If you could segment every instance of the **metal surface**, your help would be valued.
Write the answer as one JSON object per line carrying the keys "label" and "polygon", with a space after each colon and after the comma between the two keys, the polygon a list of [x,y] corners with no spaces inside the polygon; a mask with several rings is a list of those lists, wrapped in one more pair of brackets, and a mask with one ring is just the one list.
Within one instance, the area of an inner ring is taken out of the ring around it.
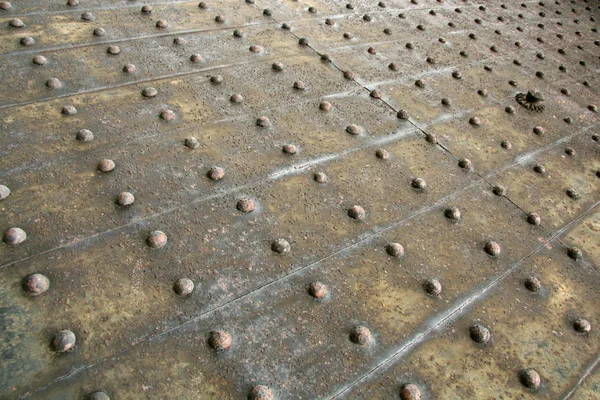
{"label": "metal surface", "polygon": [[[29,1],[0,4],[2,94],[0,107],[0,218],[3,241],[0,247],[0,399],[100,399],[99,390],[113,399],[270,399],[362,399],[600,399],[598,384],[600,303],[600,128],[598,4],[579,0],[567,2],[357,1],[228,0],[204,3],[181,1]],[[529,109],[514,96],[539,89],[544,99]]]}

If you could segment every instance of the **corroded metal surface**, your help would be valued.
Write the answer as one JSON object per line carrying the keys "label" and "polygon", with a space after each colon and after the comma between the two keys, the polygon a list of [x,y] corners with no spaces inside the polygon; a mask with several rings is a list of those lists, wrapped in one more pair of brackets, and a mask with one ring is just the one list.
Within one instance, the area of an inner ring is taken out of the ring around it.
{"label": "corroded metal surface", "polygon": [[179,399],[477,399],[500,398],[595,399],[598,394],[600,275],[600,126],[598,5],[588,1],[506,2],[443,0],[344,1],[240,0],[206,1],[101,1],[0,2],[2,97],[0,101],[0,231],[0,321],[2,325],[0,399],[138,398]]}

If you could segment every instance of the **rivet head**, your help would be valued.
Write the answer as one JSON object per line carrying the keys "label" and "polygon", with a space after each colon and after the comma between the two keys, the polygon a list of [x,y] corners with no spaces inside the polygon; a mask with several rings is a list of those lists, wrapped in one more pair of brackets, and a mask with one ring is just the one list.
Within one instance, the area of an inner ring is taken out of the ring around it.
{"label": "rivet head", "polygon": [[272,69],[279,72],[280,70],[281,72],[284,68],[284,65],[280,62],[276,62],[272,64]]}
{"label": "rivet head", "polygon": [[462,74],[458,71],[453,71],[452,73],[452,77],[456,79],[462,79]]}
{"label": "rivet head", "polygon": [[402,109],[397,112],[397,118],[403,120],[407,120],[409,119],[409,115],[407,111]]}
{"label": "rivet head", "polygon": [[243,31],[238,29],[237,29],[233,31],[233,36],[238,38],[242,38],[244,35]]}
{"label": "rivet head", "polygon": [[86,400],[110,400],[110,397],[105,393],[101,391],[97,391],[97,392],[92,393],[87,396],[86,395]]}
{"label": "rivet head", "polygon": [[262,385],[257,385],[252,388],[248,395],[248,400],[273,400],[275,399],[274,395],[272,391],[269,387]]}
{"label": "rivet head", "polygon": [[488,90],[486,89],[479,89],[477,92],[480,96],[485,97],[488,95]]}
{"label": "rivet head", "polygon": [[538,292],[541,290],[542,286],[541,282],[538,278],[534,277],[530,277],[525,280],[524,285],[526,289],[532,292]]}
{"label": "rivet head", "polygon": [[51,78],[47,80],[45,84],[46,86],[47,87],[51,89],[58,89],[62,87],[62,83],[59,79],[55,78]]}
{"label": "rivet head", "polygon": [[492,67],[488,65],[484,65],[483,69],[484,67],[484,71],[485,70],[489,72],[493,71],[493,68]]}
{"label": "rivet head", "polygon": [[230,349],[232,344],[232,338],[231,334],[226,331],[214,331],[210,333],[208,341],[210,347],[217,351],[224,351]]}
{"label": "rivet head", "polygon": [[571,198],[575,200],[579,199],[581,197],[579,192],[574,188],[570,188],[566,190],[566,194]]}
{"label": "rivet head", "polygon": [[485,249],[486,253],[494,257],[498,257],[500,255],[501,251],[501,247],[497,242],[491,241],[486,242],[484,249]]}
{"label": "rivet head", "polygon": [[506,193],[506,189],[504,186],[498,185],[493,187],[492,192],[496,195],[500,196],[504,196]]}
{"label": "rivet head", "polygon": [[158,92],[156,88],[152,87],[147,87],[142,90],[142,95],[145,97],[153,97],[157,96]]}
{"label": "rivet head", "polygon": [[55,351],[59,353],[66,352],[70,350],[75,346],[76,340],[76,336],[72,331],[68,330],[64,330],[57,333],[53,338],[52,345]]}
{"label": "rivet head", "polygon": [[539,214],[532,212],[527,215],[527,222],[533,225],[537,226],[541,224],[541,218]]}
{"label": "rivet head", "polygon": [[284,239],[278,239],[274,241],[273,241],[271,245],[271,248],[273,252],[280,254],[289,253],[291,249],[291,247],[288,241]]}
{"label": "rivet head", "polygon": [[9,26],[15,28],[21,28],[25,26],[25,25],[22,20],[21,20],[17,18],[13,18],[15,19],[11,19],[9,23]]}
{"label": "rivet head", "polygon": [[95,20],[95,16],[90,12],[86,12],[81,15],[81,19],[85,21],[93,21]]}
{"label": "rivet head", "polygon": [[591,85],[589,81],[586,80],[582,82],[583,85],[587,87],[590,87]]}
{"label": "rivet head", "polygon": [[33,57],[32,62],[37,65],[45,65],[47,64],[47,60],[46,57],[39,55],[37,55]]}
{"label": "rivet head", "polygon": [[255,210],[255,204],[253,200],[248,198],[243,198],[238,201],[236,207],[238,210],[244,213],[249,213]]}
{"label": "rivet head", "polygon": [[509,85],[514,86],[516,87],[518,84],[517,82],[513,80],[510,80],[508,81]]}
{"label": "rivet head", "polygon": [[423,287],[426,293],[431,296],[436,297],[440,296],[442,292],[442,288],[441,284],[438,280],[434,279],[430,279],[426,281],[425,281],[423,285]]}
{"label": "rivet head", "polygon": [[331,103],[326,101],[322,101],[319,106],[320,110],[327,112],[331,111],[332,107],[333,107]]}
{"label": "rivet head", "polygon": [[204,2],[200,2],[198,5],[199,8],[202,9],[208,9],[208,5]]}
{"label": "rivet head", "polygon": [[540,71],[537,71],[535,74],[537,77],[543,79],[545,76],[544,72]]}
{"label": "rivet head", "polygon": [[540,376],[536,370],[532,369],[525,369],[520,371],[519,376],[520,381],[522,385],[528,388],[533,390],[537,390],[541,384],[541,380]]}
{"label": "rivet head", "polygon": [[477,39],[477,37],[475,33],[470,33],[468,36],[470,39],[475,40]]}
{"label": "rivet head", "polygon": [[425,139],[430,143],[433,144],[437,144],[438,142],[437,136],[434,134],[430,133],[426,133],[425,135]]}
{"label": "rivet head", "polygon": [[415,85],[420,88],[422,88],[426,86],[425,81],[421,79],[419,79],[415,81]]}
{"label": "rivet head", "polygon": [[472,340],[478,343],[484,344],[489,342],[491,335],[489,329],[484,326],[480,324],[475,324],[469,328],[469,333]]}
{"label": "rivet head", "polygon": [[461,213],[459,209],[455,207],[449,207],[451,208],[447,208],[444,212],[444,216],[449,219],[454,221],[458,221],[461,217]]}
{"label": "rivet head", "polygon": [[269,127],[271,124],[268,118],[264,116],[260,116],[256,121],[256,125],[260,127],[265,128]]}
{"label": "rivet head", "polygon": [[31,37],[29,36],[27,36],[20,39],[20,44],[24,46],[31,46],[35,44],[35,40]]}
{"label": "rivet head", "polygon": [[388,65],[388,68],[393,71],[399,71],[400,68],[399,65],[393,62]]}
{"label": "rivet head", "polygon": [[146,14],[150,14],[152,11],[152,6],[148,5],[144,5],[141,10],[142,13]]}
{"label": "rivet head", "polygon": [[107,48],[106,52],[111,55],[118,55],[121,51],[119,47],[114,45],[112,45]]}
{"label": "rivet head", "polygon": [[567,251],[567,255],[572,259],[576,261],[582,259],[583,255],[582,251],[579,248],[575,247],[569,247]]}
{"label": "rivet head", "polygon": [[22,285],[23,289],[28,295],[33,296],[37,296],[43,293],[49,289],[50,283],[49,279],[44,275],[36,273],[30,275],[25,278]]}
{"label": "rivet head", "polygon": [[225,173],[223,169],[219,167],[212,167],[207,173],[207,177],[212,180],[216,181],[220,180],[224,177]]}
{"label": "rivet head", "polygon": [[515,110],[514,107],[510,106],[506,106],[508,107],[505,107],[505,112],[509,114],[514,114]]}
{"label": "rivet head", "polygon": [[387,254],[392,257],[397,258],[403,258],[405,254],[405,252],[404,248],[401,244],[397,243],[389,243],[385,248]]}
{"label": "rivet head", "polygon": [[133,194],[129,192],[123,192],[119,193],[116,199],[116,201],[118,205],[123,207],[127,207],[131,206],[134,202],[135,198]]}
{"label": "rivet head", "polygon": [[421,392],[418,386],[414,384],[410,383],[409,384],[405,384],[401,386],[400,392],[400,396],[401,400],[421,400],[422,397]]}
{"label": "rivet head", "polygon": [[269,9],[264,9],[263,11],[263,15],[267,16],[271,16],[272,15],[272,11]]}
{"label": "rivet head", "polygon": [[544,134],[545,133],[545,129],[544,128],[540,126],[537,126],[533,128],[533,133],[540,136]]}
{"label": "rivet head", "polygon": [[573,322],[573,328],[578,332],[583,333],[587,333],[591,331],[591,326],[590,322],[585,319],[581,318],[577,319]]}
{"label": "rivet head", "polygon": [[363,15],[362,19],[367,22],[369,22],[373,19],[372,18],[370,15],[366,14],[364,15]]}
{"label": "rivet head", "polygon": [[560,91],[563,95],[569,96],[571,95],[571,91],[569,89],[565,88],[561,88]]}
{"label": "rivet head", "polygon": [[192,54],[190,57],[190,61],[193,63],[199,63],[203,60],[200,54]]}
{"label": "rivet head", "polygon": [[282,29],[287,30],[291,30],[291,26],[287,23],[283,23],[281,26]]}
{"label": "rivet head", "polygon": [[545,173],[546,171],[545,167],[543,165],[539,164],[535,164],[533,168],[534,172],[541,174]]}
{"label": "rivet head", "polygon": [[164,110],[160,113],[160,118],[165,121],[170,122],[168,121],[173,121],[176,117],[176,113],[172,110],[168,109]]}
{"label": "rivet head", "polygon": [[343,35],[344,38],[350,40],[354,38],[354,35],[353,34],[349,32],[345,32]]}
{"label": "rivet head", "polygon": [[444,98],[441,99],[441,104],[445,106],[450,106],[451,104],[451,102],[449,98],[444,97]]}
{"label": "rivet head", "polygon": [[107,159],[101,159],[97,166],[97,170],[101,172],[110,172],[114,170],[115,166],[115,164],[113,160]]}
{"label": "rivet head", "polygon": [[353,124],[346,126],[346,132],[353,135],[359,135],[361,130],[359,126],[354,124]]}
{"label": "rivet head", "polygon": [[415,47],[413,43],[411,42],[407,42],[405,46],[408,49],[414,49]]}
{"label": "rivet head", "polygon": [[323,299],[326,297],[328,293],[328,289],[326,285],[320,282],[314,282],[309,284],[308,289],[308,293],[313,297],[317,299]]}
{"label": "rivet head", "polygon": [[358,205],[353,205],[347,212],[349,217],[356,220],[364,220],[366,216],[366,212],[365,212],[364,208]]}
{"label": "rivet head", "polygon": [[376,99],[380,99],[382,97],[382,93],[381,90],[377,89],[375,89],[370,92],[370,96]]}
{"label": "rivet head", "polygon": [[307,38],[300,38],[298,42],[299,44],[299,45],[303,46],[307,46],[308,44],[309,43]]}
{"label": "rivet head", "polygon": [[459,167],[463,169],[468,170],[472,169],[472,163],[469,159],[463,158],[459,160],[458,165]]}
{"label": "rivet head", "polygon": [[317,13],[317,9],[315,7],[311,6],[308,8],[308,12],[313,13]]}
{"label": "rivet head", "polygon": [[74,106],[70,105],[66,105],[62,108],[61,112],[64,116],[65,115],[69,116],[74,115],[77,113],[77,109]]}
{"label": "rivet head", "polygon": [[293,85],[294,88],[298,90],[305,90],[306,88],[306,84],[304,82],[300,81],[295,81]]}
{"label": "rivet head", "polygon": [[598,107],[595,105],[588,105],[587,107],[590,111],[595,113],[598,112]]}
{"label": "rivet head", "polygon": [[510,150],[512,147],[512,143],[508,141],[504,140],[500,143],[500,144],[503,149]]}
{"label": "rivet head", "polygon": [[263,51],[263,47],[259,45],[253,45],[249,46],[249,51],[255,53],[261,53]]}
{"label": "rivet head", "polygon": [[284,153],[292,155],[297,153],[297,148],[295,145],[291,144],[287,144],[282,147],[283,154]]}
{"label": "rivet head", "polygon": [[220,75],[214,75],[210,77],[210,82],[214,84],[219,84],[223,82],[223,77]]}
{"label": "rivet head", "polygon": [[234,94],[230,97],[230,101],[237,104],[241,103],[244,101],[244,97],[240,94],[236,94],[238,93]]}
{"label": "rivet head", "polygon": [[123,72],[128,73],[135,73],[136,71],[136,66],[133,64],[126,64],[123,68]]}
{"label": "rivet head", "polygon": [[435,64],[436,62],[435,58],[431,57],[427,57],[426,62],[431,64]]}
{"label": "rivet head", "polygon": [[352,329],[350,336],[350,340],[355,343],[361,345],[365,345],[369,344],[372,340],[372,334],[370,330],[366,327],[362,326],[357,326]]}
{"label": "rivet head", "polygon": [[194,284],[192,280],[187,278],[181,278],[174,283],[173,288],[176,294],[182,297],[186,297],[191,295],[193,293],[195,285]]}
{"label": "rivet head", "polygon": [[8,11],[12,9],[12,6],[10,2],[6,1],[1,1],[0,4],[0,9],[5,10],[3,11]]}
{"label": "rivet head", "polygon": [[569,155],[570,156],[574,156],[575,154],[575,150],[572,148],[569,147],[565,149],[565,154]]}
{"label": "rivet head", "polygon": [[422,190],[426,188],[426,181],[422,178],[414,178],[411,183],[412,187],[416,189]]}
{"label": "rivet head", "polygon": [[167,21],[165,20],[158,20],[155,25],[157,28],[162,29],[167,28],[169,25]]}
{"label": "rivet head", "polygon": [[214,19],[216,23],[222,23],[226,22],[226,21],[225,17],[221,15],[217,15]]}
{"label": "rivet head", "polygon": [[392,30],[389,28],[385,28],[383,31],[383,33],[387,35],[391,35],[392,34]]}
{"label": "rivet head", "polygon": [[147,236],[146,240],[146,244],[150,247],[155,249],[159,249],[163,247],[167,244],[168,239],[166,234],[164,232],[160,231],[157,230],[152,232]]}
{"label": "rivet head", "polygon": [[321,183],[327,183],[328,179],[327,175],[323,172],[316,172],[313,177],[316,182]]}
{"label": "rivet head", "polygon": [[469,123],[474,126],[480,126],[481,124],[481,120],[477,117],[472,117],[469,119]]}
{"label": "rivet head", "polygon": [[178,45],[182,45],[186,43],[186,40],[182,37],[175,37],[173,40],[173,44]]}
{"label": "rivet head", "polygon": [[389,159],[389,153],[387,150],[383,149],[377,149],[375,153],[376,157],[380,159],[385,160]]}
{"label": "rivet head", "polygon": [[105,29],[101,28],[97,28],[93,30],[93,35],[97,37],[101,37],[105,35],[106,33]]}
{"label": "rivet head", "polygon": [[416,26],[417,30],[423,31],[426,30],[425,26],[420,24]]}
{"label": "rivet head", "polygon": [[4,185],[0,185],[0,200],[4,200],[5,199],[9,196],[11,192],[9,188],[8,187]]}

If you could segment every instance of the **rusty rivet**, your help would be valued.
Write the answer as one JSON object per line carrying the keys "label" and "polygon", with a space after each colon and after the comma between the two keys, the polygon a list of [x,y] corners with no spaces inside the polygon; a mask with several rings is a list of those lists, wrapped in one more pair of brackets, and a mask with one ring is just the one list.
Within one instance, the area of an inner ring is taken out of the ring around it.
{"label": "rusty rivet", "polygon": [[472,340],[478,343],[484,344],[488,343],[491,337],[491,334],[488,328],[480,324],[475,324],[469,328],[469,333]]}
{"label": "rusty rivet", "polygon": [[222,23],[226,22],[226,21],[225,17],[221,15],[217,15],[214,19],[216,23]]}
{"label": "rusty rivet", "polygon": [[0,200],[4,200],[5,199],[10,195],[11,191],[8,187],[4,185],[0,185]]}
{"label": "rusty rivet", "polygon": [[573,323],[573,328],[578,332],[583,333],[587,333],[591,331],[591,326],[590,322],[585,319],[581,318],[577,318]]}
{"label": "rusty rivet", "polygon": [[545,27],[546,26],[542,23],[541,23],[537,25],[540,29],[544,29]]}
{"label": "rusty rivet", "polygon": [[488,90],[486,89],[478,89],[477,93],[481,96],[483,97],[487,97],[488,93]]}
{"label": "rusty rivet", "polygon": [[186,43],[186,40],[182,37],[175,37],[173,40],[173,44],[178,45],[182,45]]}
{"label": "rusty rivet", "polygon": [[429,11],[429,14],[433,16],[436,16],[437,15],[436,11],[432,9],[432,10]]}
{"label": "rusty rivet", "polygon": [[0,9],[5,10],[3,11],[8,11],[12,9],[12,6],[10,2],[6,1],[1,1],[0,4]]}
{"label": "rusty rivet", "polygon": [[255,53],[261,53],[263,50],[262,46],[258,45],[252,45],[249,47],[249,51]]}
{"label": "rusty rivet", "polygon": [[478,18],[477,18],[473,21],[477,24],[481,24],[482,22],[482,20]]}
{"label": "rusty rivet", "polygon": [[383,149],[377,149],[375,153],[376,157],[380,159],[385,160],[389,159],[389,153],[387,150]]}
{"label": "rusty rivet", "polygon": [[570,247],[567,251],[567,255],[572,259],[576,261],[582,259],[583,255],[582,251],[579,248],[575,247]]}
{"label": "rusty rivet", "polygon": [[27,235],[25,231],[20,228],[14,227],[6,230],[3,235],[3,240],[6,244],[11,245],[18,245],[22,243],[27,239]]}
{"label": "rusty rivet", "polygon": [[537,371],[533,369],[524,369],[519,372],[519,378],[522,385],[528,388],[533,390],[537,390],[541,383],[541,379]]}
{"label": "rusty rivet", "polygon": [[115,166],[115,162],[109,159],[101,159],[97,166],[97,170],[101,172],[110,172],[114,170]]}
{"label": "rusty rivet", "polygon": [[168,27],[169,25],[167,21],[165,20],[158,20],[156,23],[156,27],[160,29],[163,29]]}
{"label": "rusty rivet", "polygon": [[425,81],[421,79],[419,79],[415,81],[415,85],[420,88],[424,88],[426,85]]}
{"label": "rusty rivet", "polygon": [[402,110],[402,109],[397,112],[397,118],[403,120],[408,120],[409,116],[408,112],[406,110]]}
{"label": "rusty rivet", "polygon": [[243,102],[244,101],[244,97],[240,94],[234,94],[230,97],[230,101],[233,103],[237,103],[238,104]]}
{"label": "rusty rivet", "polygon": [[498,52],[498,50],[496,46],[494,45],[493,44],[490,48],[491,51],[494,52]]}
{"label": "rusty rivet", "polygon": [[597,111],[598,113],[598,107],[595,105],[589,105],[587,106],[588,110],[589,110],[596,113]]}
{"label": "rusty rivet", "polygon": [[294,88],[298,90],[305,90],[306,88],[306,86],[304,82],[300,81],[295,81],[293,85]]}
{"label": "rusty rivet", "polygon": [[355,36],[351,33],[347,32],[346,31],[343,35],[344,38],[347,39],[353,39],[354,37]]}
{"label": "rusty rivet", "polygon": [[58,89],[62,87],[62,84],[60,80],[56,78],[50,78],[46,81],[45,86],[51,89]]}
{"label": "rusty rivet", "polygon": [[221,180],[224,176],[225,173],[223,169],[219,167],[211,167],[211,168],[207,173],[207,177],[212,180],[216,181]]}
{"label": "rusty rivet", "polygon": [[41,55],[37,55],[33,57],[32,62],[37,65],[43,65],[47,64],[47,58]]}
{"label": "rusty rivet", "polygon": [[199,8],[204,9],[208,9],[208,5],[204,2],[200,2],[198,5]]}
{"label": "rusty rivet", "polygon": [[227,350],[231,348],[232,342],[232,338],[231,334],[226,331],[212,331],[209,336],[208,343],[210,347],[217,351],[223,351]]}
{"label": "rusty rivet", "polygon": [[527,222],[533,225],[537,225],[536,226],[541,224],[541,218],[539,214],[532,212],[527,215]]}
{"label": "rusty rivet", "polygon": [[93,35],[99,37],[104,36],[106,33],[105,29],[101,28],[97,28],[93,30]]}
{"label": "rusty rivet", "polygon": [[575,154],[575,150],[572,148],[569,147],[565,149],[565,154],[569,155],[570,156],[574,156]]}
{"label": "rusty rivet", "polygon": [[453,10],[457,13],[462,13],[462,10],[460,8],[456,8]]}
{"label": "rusty rivet", "polygon": [[314,174],[313,178],[316,182],[321,183],[327,183],[328,179],[327,175],[323,172],[318,172]]}
{"label": "rusty rivet", "polygon": [[353,205],[347,212],[349,217],[356,220],[364,220],[366,216],[366,212],[365,212],[364,208],[358,205]]}
{"label": "rusty rivet", "polygon": [[269,387],[262,385],[257,385],[252,388],[248,395],[248,400],[273,400],[275,399],[274,395],[272,391]]}
{"label": "rusty rivet", "polygon": [[426,188],[426,181],[422,178],[414,178],[411,183],[411,186],[416,189],[422,190]]}
{"label": "rusty rivet", "polygon": [[435,134],[427,133],[425,135],[425,139],[430,143],[435,144],[439,143],[438,142],[437,138]]}
{"label": "rusty rivet", "polygon": [[370,15],[366,14],[364,15],[363,15],[362,19],[367,22],[369,22],[373,19],[372,18]]}
{"label": "rusty rivet", "polygon": [[502,148],[507,149],[505,150],[510,150],[512,147],[512,143],[508,141],[504,140],[500,143],[500,144]]}
{"label": "rusty rivet", "polygon": [[155,249],[159,249],[165,246],[167,242],[167,236],[164,232],[160,231],[157,230],[152,232],[147,236],[146,240],[146,244],[150,247]]}
{"label": "rusty rivet", "polygon": [[536,56],[537,58],[542,60],[546,58],[545,57],[543,53],[537,53]]}
{"label": "rusty rivet", "polygon": [[451,208],[447,208],[444,212],[444,216],[449,219],[453,221],[459,221],[461,217],[461,213],[459,209],[455,207],[449,207]]}
{"label": "rusty rivet", "polygon": [[176,114],[173,110],[167,109],[165,110],[163,110],[160,114],[160,118],[167,122],[172,121],[176,118]]}
{"label": "rusty rivet", "polygon": [[200,54],[194,54],[190,56],[190,61],[193,63],[199,63],[203,61],[203,60]]}
{"label": "rusty rivet", "polygon": [[441,99],[441,104],[445,106],[450,106],[451,104],[451,102],[449,98],[444,97],[444,98]]}
{"label": "rusty rivet", "polygon": [[426,30],[425,26],[424,26],[420,24],[416,26],[417,30],[423,31]]}
{"label": "rusty rivet", "polygon": [[328,62],[332,62],[332,59],[330,55],[326,54],[322,54],[320,58],[323,61]]}
{"label": "rusty rivet", "polygon": [[255,204],[253,200],[248,198],[243,198],[238,201],[236,207],[238,210],[244,213],[249,213],[255,210]]}
{"label": "rusty rivet", "polygon": [[507,106],[505,109],[505,111],[509,114],[514,114],[515,110],[514,107],[510,106]]}
{"label": "rusty rivet", "polygon": [[331,111],[332,107],[333,107],[331,103],[327,101],[322,101],[319,106],[320,110],[327,112]]}
{"label": "rusty rivet", "polygon": [[361,345],[365,345],[369,344],[372,340],[372,334],[368,328],[363,326],[357,326],[352,329],[350,336],[350,340],[355,343]]}
{"label": "rusty rivet", "polygon": [[128,73],[135,73],[136,71],[136,66],[133,64],[126,64],[123,68],[123,72]]}
{"label": "rusty rivet", "polygon": [[35,44],[35,40],[31,37],[29,36],[27,36],[20,39],[20,44],[24,46],[31,46]]}
{"label": "rusty rivet", "polygon": [[331,26],[335,25],[335,21],[334,20],[330,18],[326,18],[325,20],[325,24]]}
{"label": "rusty rivet", "polygon": [[95,20],[95,16],[90,12],[86,12],[81,15],[81,19],[85,21],[93,21]]}
{"label": "rusty rivet", "polygon": [[438,280],[434,279],[430,279],[426,281],[425,281],[423,285],[423,287],[426,293],[431,296],[436,297],[440,296],[442,291],[442,288],[441,284]]}
{"label": "rusty rivet", "polygon": [[85,399],[88,400],[110,400],[110,397],[105,393],[101,391],[97,391],[88,395]]}
{"label": "rusty rivet", "polygon": [[400,396],[401,400],[421,400],[422,397],[421,392],[418,386],[414,384],[410,383],[402,385],[402,386],[400,390]]}
{"label": "rusty rivet", "polygon": [[559,54],[565,55],[566,53],[566,51],[564,49],[560,48],[557,50]]}
{"label": "rusty rivet", "polygon": [[456,79],[462,79],[462,74],[458,71],[453,71],[452,73],[452,77]]}
{"label": "rusty rivet", "polygon": [[484,248],[486,252],[487,253],[492,256],[495,257],[499,256],[501,252],[501,247],[497,242],[491,241],[487,241],[484,247]]}
{"label": "rusty rivet", "polygon": [[565,37],[561,34],[557,34],[557,36],[556,34],[557,38],[562,39]]}
{"label": "rusty rivet", "polygon": [[281,72],[284,68],[284,65],[280,62],[276,62],[272,64],[272,69],[279,72],[280,70]]}
{"label": "rusty rivet", "polygon": [[77,113],[77,109],[74,106],[70,105],[66,105],[62,108],[61,112],[64,116],[65,115],[71,116],[69,115],[74,115]]}
{"label": "rusty rivet", "polygon": [[28,295],[33,296],[37,296],[43,293],[49,289],[50,283],[49,279],[44,275],[36,273],[28,276],[24,279],[22,285],[23,289]]}
{"label": "rusty rivet", "polygon": [[308,8],[308,12],[313,13],[317,13],[317,9],[314,7],[312,6]]}
{"label": "rusty rivet", "polygon": [[128,192],[120,192],[116,199],[116,203],[121,206],[125,207],[129,207],[130,206],[134,203],[135,199],[134,195],[132,193]]}
{"label": "rusty rivet", "polygon": [[260,116],[256,121],[256,125],[260,127],[265,128],[270,127],[271,124],[269,119],[265,116]]}
{"label": "rusty rivet", "polygon": [[142,90],[142,95],[145,97],[155,97],[158,93],[157,89],[153,87],[147,87]]}
{"label": "rusty rivet", "polygon": [[388,243],[390,244],[386,245],[385,249],[388,255],[395,258],[403,258],[405,254],[405,252],[404,248],[401,244],[397,243]]}
{"label": "rusty rivet", "polygon": [[469,119],[469,123],[474,126],[480,126],[481,124],[481,120],[477,117],[472,117]]}
{"label": "rusty rivet", "polygon": [[407,42],[405,46],[408,49],[414,49],[415,46],[414,45],[412,42]]}
{"label": "rusty rivet", "polygon": [[271,250],[279,254],[289,253],[291,249],[291,247],[288,241],[284,239],[278,239],[274,241],[273,241],[271,245]]}
{"label": "rusty rivet", "polygon": [[377,52],[377,50],[373,47],[369,47],[367,50],[368,53],[372,55],[376,54]]}
{"label": "rusty rivet", "polygon": [[543,79],[545,76],[544,72],[540,71],[536,71],[536,74],[535,72],[536,77]]}
{"label": "rusty rivet", "polygon": [[359,126],[354,124],[353,124],[346,126],[346,132],[351,134],[354,135],[359,135],[361,130]]}
{"label": "rusty rivet", "polygon": [[64,330],[57,333],[54,337],[52,341],[52,345],[55,351],[58,353],[66,352],[70,350],[75,346],[76,340],[76,336],[72,331],[68,330]]}
{"label": "rusty rivet", "polygon": [[546,170],[544,166],[540,164],[535,164],[533,168],[534,172],[542,174],[546,172]]}
{"label": "rusty rivet", "polygon": [[272,15],[272,11],[269,9],[264,9],[263,11],[263,15],[267,16],[271,16]]}
{"label": "rusty rivet", "polygon": [[382,93],[379,89],[375,89],[370,92],[370,96],[376,99],[380,99],[382,97]]}
{"label": "rusty rivet", "polygon": [[291,30],[291,26],[289,24],[285,23],[284,22],[281,26],[282,29],[287,30]]}
{"label": "rusty rivet", "polygon": [[298,42],[299,44],[299,45],[303,46],[307,46],[308,44],[309,43],[307,38],[300,38]]}
{"label": "rusty rivet", "polygon": [[533,128],[533,133],[540,136],[544,134],[545,133],[545,129],[544,128],[540,126],[537,126]]}
{"label": "rusty rivet", "polygon": [[144,5],[141,10],[142,13],[146,14],[150,14],[152,11],[152,6],[148,5]]}
{"label": "rusty rivet", "polygon": [[532,292],[538,292],[541,290],[542,286],[541,282],[538,278],[534,277],[530,277],[525,280],[524,285],[526,289]]}
{"label": "rusty rivet", "polygon": [[563,121],[568,124],[572,124],[572,122],[573,122],[571,117],[567,117],[563,118]]}
{"label": "rusty rivet", "polygon": [[309,284],[308,289],[308,293],[313,297],[317,299],[323,299],[326,297],[328,293],[328,289],[326,285],[320,282],[314,282]]}
{"label": "rusty rivet", "polygon": [[237,29],[233,31],[233,36],[239,38],[245,37],[244,36],[244,32],[241,30]]}
{"label": "rusty rivet", "polygon": [[282,151],[287,154],[294,155],[292,154],[296,154],[297,150],[297,148],[295,145],[291,144],[287,144],[282,147]]}
{"label": "rusty rivet", "polygon": [[518,41],[513,44],[517,47],[522,47],[522,46],[521,42]]}
{"label": "rusty rivet", "polygon": [[[185,297],[189,296],[193,293],[195,285],[192,280],[187,278],[182,278],[174,282],[173,289],[178,296]],[[165,244],[166,242],[166,235],[165,237]]]}
{"label": "rusty rivet", "polygon": [[472,168],[472,163],[469,159],[463,158],[459,160],[458,165],[459,167],[464,169],[469,170]]}
{"label": "rusty rivet", "polygon": [[536,40],[541,43],[545,43],[545,41],[542,37],[538,37]]}

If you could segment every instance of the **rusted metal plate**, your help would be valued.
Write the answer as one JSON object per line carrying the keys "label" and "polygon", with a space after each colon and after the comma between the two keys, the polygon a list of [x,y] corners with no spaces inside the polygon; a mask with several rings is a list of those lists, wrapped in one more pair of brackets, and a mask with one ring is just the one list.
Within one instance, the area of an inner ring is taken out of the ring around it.
{"label": "rusted metal plate", "polygon": [[[581,2],[356,1],[133,1],[0,2],[2,95],[0,104],[0,222],[0,321],[2,325],[0,399],[134,398],[295,399],[379,398],[384,399],[585,398],[596,391],[600,342],[598,338],[598,209],[600,190],[598,60],[597,5]],[[488,326],[492,339],[486,346],[473,342],[468,331],[475,322]],[[519,372],[532,367],[540,374],[540,388],[526,388]]]}

